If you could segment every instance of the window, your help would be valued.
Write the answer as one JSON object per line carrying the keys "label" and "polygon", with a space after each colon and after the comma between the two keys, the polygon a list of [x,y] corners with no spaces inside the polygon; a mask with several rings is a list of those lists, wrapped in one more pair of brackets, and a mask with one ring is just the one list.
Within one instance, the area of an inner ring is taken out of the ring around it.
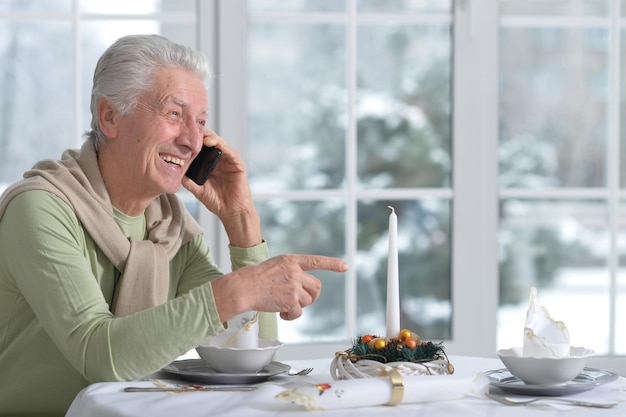
{"label": "window", "polygon": [[[350,258],[355,270],[345,278],[318,272],[325,289],[317,302],[306,309],[303,318],[292,323],[281,322],[281,338],[287,342],[344,341],[347,334],[384,333],[386,283],[388,206],[393,206],[399,215],[400,273],[403,325],[438,339],[451,339],[450,269],[451,183],[451,2],[442,0],[434,10],[398,5],[391,11],[379,2],[287,2],[249,1],[248,66],[248,156],[252,189],[263,220],[264,232],[275,253],[302,252]],[[348,292],[352,284],[357,292]]]}
{"label": "window", "polygon": [[1,0],[0,5],[0,83],[2,93],[0,104],[0,189],[19,179],[22,173],[40,159],[60,157],[62,150],[82,144],[82,135],[89,127],[91,116],[89,110],[91,79],[98,58],[111,43],[121,36],[134,33],[159,33],[190,46],[197,47],[195,0],[175,1],[142,0],[133,2],[114,0],[104,2],[93,0]]}
{"label": "window", "polygon": [[[492,356],[497,347],[519,346],[530,286],[534,285],[553,315],[567,323],[574,343],[594,348],[599,355],[626,355],[626,340],[617,330],[625,325],[624,214],[626,169],[622,101],[626,94],[622,77],[626,4],[619,0],[572,1],[456,0],[137,0],[132,2],[83,0],[0,0],[0,86],[3,93],[0,103],[0,189],[13,182],[39,158],[58,157],[63,149],[78,146],[89,123],[90,78],[97,58],[112,41],[123,34],[156,32],[206,52],[214,64],[217,79],[210,93],[213,126],[242,153],[249,165],[251,182],[272,254],[291,252],[318,253],[346,258],[353,268],[345,275],[316,273],[324,283],[323,295],[299,320],[281,324],[281,338],[295,351],[326,358],[362,332],[384,332],[384,317],[388,206],[395,206],[399,219],[402,325],[418,331],[426,339],[443,340],[449,353]],[[190,200],[188,205],[209,230],[208,238],[221,265],[228,269],[227,241],[213,217]]]}
{"label": "window", "polygon": [[[484,250],[476,244],[476,235],[496,236],[495,198],[490,212],[488,200],[476,200],[471,192],[457,192],[459,182],[464,190],[481,181],[485,173],[475,171],[472,158],[480,147],[466,153],[462,150],[475,133],[485,134],[495,156],[495,112],[471,118],[456,115],[454,93],[461,103],[473,95],[471,79],[485,69],[495,74],[495,66],[470,64],[462,74],[453,72],[453,61],[469,59],[455,54],[455,17],[452,1],[413,2],[409,1],[252,1],[220,2],[219,29],[220,49],[218,75],[219,96],[229,98],[220,104],[219,132],[236,143],[249,162],[251,183],[272,253],[303,252],[345,257],[353,268],[344,278],[318,272],[324,288],[320,299],[297,321],[279,324],[282,341],[317,345],[315,354],[320,354],[320,343],[328,343],[325,355],[365,332],[384,333],[385,314],[388,206],[394,206],[399,216],[400,266],[402,326],[416,330],[425,338],[445,341],[449,348],[477,332],[466,325],[470,320],[494,334],[496,303],[496,246]],[[479,279],[464,270],[490,257],[492,264]],[[464,349],[467,354],[494,346],[495,334]],[[495,106],[494,84],[481,91],[488,109]],[[454,228],[460,213],[477,213],[462,221],[473,226]],[[463,37],[475,29],[463,13]],[[491,293],[490,303],[477,310],[474,303]],[[459,78],[470,88],[451,88]],[[494,288],[479,293],[476,288],[490,286]],[[496,28],[492,21],[492,40]],[[463,133],[452,135],[459,127]],[[484,126],[494,126],[490,133]]]}
{"label": "window", "polygon": [[[282,2],[238,1],[222,8],[220,19],[240,20],[240,31],[220,40],[230,48],[245,51],[235,62],[246,67],[231,103],[248,110],[235,119],[226,116],[220,127],[228,131],[236,120],[248,122],[231,129],[250,161],[252,182],[266,221],[265,229],[276,253],[294,251],[344,254],[354,267],[341,287],[329,276],[331,289],[321,311],[309,310],[310,318],[286,325],[296,341],[311,342],[350,337],[383,325],[386,205],[398,205],[404,244],[399,257],[402,281],[403,326],[416,328],[428,338],[444,338],[451,351],[491,356],[497,347],[520,345],[530,286],[539,286],[539,295],[555,316],[567,322],[574,344],[592,345],[599,355],[624,354],[616,333],[620,321],[619,296],[619,193],[615,186],[619,176],[618,97],[611,97],[608,91],[619,91],[618,69],[621,43],[615,40],[621,24],[618,2],[494,1],[433,2],[389,1]],[[424,133],[411,124],[420,119],[431,131],[426,147],[418,147]],[[219,62],[224,72],[234,69],[223,55]],[[405,172],[403,160],[413,160],[416,164]]]}
{"label": "window", "polygon": [[514,336],[512,324],[521,313],[529,297],[522,291],[532,285],[539,287],[539,294],[555,318],[564,320],[569,327],[573,345],[593,346],[598,354],[626,354],[626,339],[620,330],[626,319],[624,306],[623,239],[624,166],[623,161],[624,116],[620,109],[624,94],[622,76],[624,22],[619,16],[623,4],[618,1],[527,2],[501,1],[501,17],[499,121],[500,251],[500,299],[498,336],[500,345],[509,345]]}

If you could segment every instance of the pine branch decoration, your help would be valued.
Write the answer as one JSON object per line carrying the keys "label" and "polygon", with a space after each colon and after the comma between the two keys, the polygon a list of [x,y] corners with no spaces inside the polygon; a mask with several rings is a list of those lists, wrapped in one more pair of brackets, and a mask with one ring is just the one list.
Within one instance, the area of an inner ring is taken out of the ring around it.
{"label": "pine branch decoration", "polygon": [[[419,341],[419,337],[417,343],[409,343],[408,339],[394,338],[385,341],[383,339],[367,335],[360,336],[355,340],[351,349],[352,357],[357,360],[362,359],[374,360],[382,363],[397,362],[426,362],[446,357],[444,349],[443,342],[436,344],[432,342]],[[384,341],[377,344],[379,340]]]}

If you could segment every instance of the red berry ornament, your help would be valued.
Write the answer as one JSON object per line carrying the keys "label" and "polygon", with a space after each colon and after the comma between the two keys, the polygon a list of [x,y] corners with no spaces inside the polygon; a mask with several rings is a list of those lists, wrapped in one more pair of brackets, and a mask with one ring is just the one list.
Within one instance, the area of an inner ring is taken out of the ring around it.
{"label": "red berry ornament", "polygon": [[404,346],[410,349],[415,349],[415,348],[417,344],[416,340],[412,338],[408,338],[404,340]]}

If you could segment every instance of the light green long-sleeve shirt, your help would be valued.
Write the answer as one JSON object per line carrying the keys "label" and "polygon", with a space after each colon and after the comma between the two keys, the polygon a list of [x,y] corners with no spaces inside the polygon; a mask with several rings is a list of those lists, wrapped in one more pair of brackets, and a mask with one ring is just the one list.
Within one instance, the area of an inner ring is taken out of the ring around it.
{"label": "light green long-sleeve shirt", "polygon": [[[142,377],[163,367],[207,338],[224,330],[216,308],[211,287],[208,282],[221,276],[201,235],[182,247],[170,263],[169,302],[125,317],[114,318],[109,309],[119,273],[95,244],[69,206],[57,197],[44,191],[27,191],[14,198],[0,221],[0,415],[64,416],[74,396],[91,382],[129,380]],[[261,244],[251,249],[230,248],[233,270],[268,259],[267,245]],[[144,239],[146,235],[145,216],[131,217],[115,212],[116,222],[128,237]],[[261,337],[276,339],[276,315],[261,314]]]}

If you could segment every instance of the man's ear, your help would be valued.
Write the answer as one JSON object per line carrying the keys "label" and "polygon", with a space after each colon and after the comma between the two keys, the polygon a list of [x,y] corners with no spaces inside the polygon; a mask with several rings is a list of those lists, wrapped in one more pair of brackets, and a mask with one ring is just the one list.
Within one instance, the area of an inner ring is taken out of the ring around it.
{"label": "man's ear", "polygon": [[118,131],[118,120],[119,114],[110,104],[109,100],[105,97],[101,97],[98,102],[97,108],[98,114],[98,121],[101,132],[108,138],[113,138],[117,137]]}

